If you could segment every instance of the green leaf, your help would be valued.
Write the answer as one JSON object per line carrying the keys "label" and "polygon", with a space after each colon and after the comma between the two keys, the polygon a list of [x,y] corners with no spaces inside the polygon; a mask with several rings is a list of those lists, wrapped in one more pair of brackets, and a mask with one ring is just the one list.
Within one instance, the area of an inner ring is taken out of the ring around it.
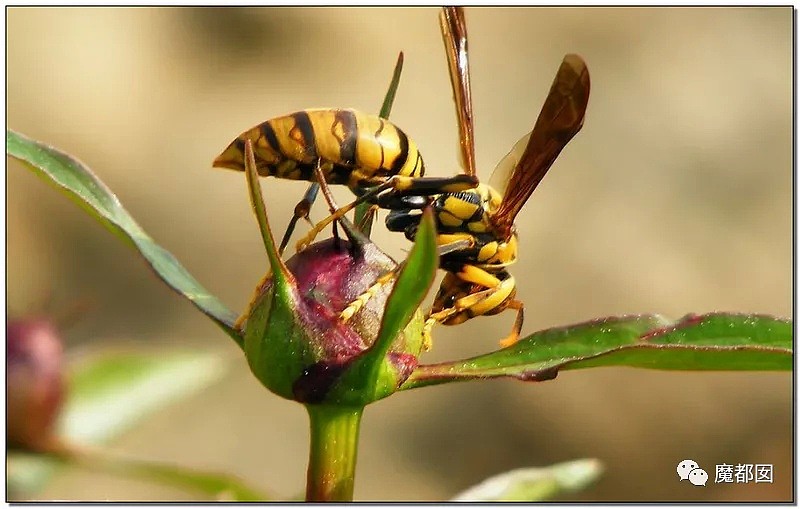
{"label": "green leaf", "polygon": [[[379,113],[380,117],[388,120],[389,118],[401,76],[404,58],[403,52],[400,52],[398,56],[391,80]],[[368,202],[363,202],[356,206],[355,213],[355,224],[360,226],[363,233],[368,237],[370,236],[372,227],[372,219],[365,221],[366,215],[371,206]]]}
{"label": "green leaf", "polygon": [[175,258],[172,254],[154,242],[131,217],[108,187],[86,166],[78,160],[54,148],[33,140],[11,130],[7,130],[7,154],[22,161],[39,176],[54,185],[115,234],[137,249],[162,280],[214,321],[241,346],[242,338],[234,326],[236,315],[225,307],[220,301],[201,286]]}
{"label": "green leaf", "polygon": [[469,359],[419,367],[401,388],[408,389],[427,385],[482,378],[511,377],[526,381],[540,381],[554,378],[560,370],[607,366],[624,366],[668,370],[792,370],[793,329],[791,321],[769,316],[727,313],[712,313],[704,315],[689,315],[674,323],[656,315],[641,315],[605,318],[570,326],[545,330],[535,333],[507,348]]}
{"label": "green leaf", "polygon": [[110,471],[126,477],[135,477],[161,484],[174,486],[202,494],[215,501],[253,502],[269,500],[266,495],[248,486],[236,477],[221,473],[200,471],[174,465],[159,464],[154,462],[125,460],[126,461],[115,460],[117,465],[99,465],[95,470],[106,472]]}
{"label": "green leaf", "polygon": [[70,442],[97,444],[105,442],[131,428],[141,419],[171,403],[197,392],[219,379],[225,373],[227,362],[219,354],[203,352],[170,352],[108,352],[94,356],[74,367],[69,381],[68,397],[59,426],[59,435]]}
{"label": "green leaf", "polygon": [[[48,475],[59,466],[72,466],[95,472],[114,475],[125,478],[142,480],[170,486],[203,495],[204,499],[216,501],[264,501],[270,499],[266,495],[250,487],[234,476],[222,473],[202,471],[180,466],[126,458],[97,451],[83,451],[52,455],[12,452],[9,456],[10,479],[14,479],[14,486],[27,488],[28,493],[39,487],[39,480],[31,475],[39,473],[45,467]],[[18,492],[8,497],[13,500],[22,500],[25,494]]]}
{"label": "green leaf", "polygon": [[526,468],[514,470],[492,477],[454,497],[452,502],[531,502],[548,500],[562,493],[579,491],[595,481],[602,473],[603,467],[597,459],[582,459],[574,461],[562,463],[543,468]]}
{"label": "green leaf", "polygon": [[7,452],[6,473],[7,501],[19,501],[27,499],[39,491],[52,476],[58,465],[56,460],[42,454],[37,454],[12,450]]}

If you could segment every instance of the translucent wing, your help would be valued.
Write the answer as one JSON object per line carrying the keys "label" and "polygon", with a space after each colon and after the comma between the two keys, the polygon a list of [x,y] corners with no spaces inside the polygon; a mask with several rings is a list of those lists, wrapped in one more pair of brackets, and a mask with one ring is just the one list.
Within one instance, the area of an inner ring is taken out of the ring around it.
{"label": "translucent wing", "polygon": [[[492,216],[495,226],[506,235],[510,235],[515,217],[546,174],[560,152],[582,127],[589,96],[590,86],[589,72],[584,61],[578,55],[570,54],[564,57],[535,125],[521,154],[503,188],[497,190],[503,194],[503,200],[496,213]],[[506,159],[515,158],[516,145],[513,151],[501,161],[500,165],[508,165],[511,161]],[[499,168],[501,175],[506,169]]]}
{"label": "translucent wing", "polygon": [[499,162],[494,169],[489,182],[490,186],[501,194],[504,194],[514,170],[519,162],[527,146],[531,133],[530,131],[520,139],[513,147]]}
{"label": "translucent wing", "polygon": [[473,125],[473,120],[467,46],[467,34],[463,8],[459,7],[443,7],[440,16],[440,24],[448,63],[449,71],[454,97],[459,128],[462,165],[466,174],[472,176],[476,176],[474,148]]}

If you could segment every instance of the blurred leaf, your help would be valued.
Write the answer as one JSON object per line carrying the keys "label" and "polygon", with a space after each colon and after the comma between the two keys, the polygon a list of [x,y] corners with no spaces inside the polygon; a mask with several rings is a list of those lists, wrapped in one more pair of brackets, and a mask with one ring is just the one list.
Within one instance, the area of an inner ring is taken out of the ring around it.
{"label": "blurred leaf", "polygon": [[180,294],[188,299],[202,312],[213,320],[241,346],[243,340],[233,326],[237,316],[226,308],[218,299],[203,288],[169,252],[154,242],[141,228],[122,206],[118,199],[105,184],[96,177],[89,168],[76,159],[54,148],[33,140],[11,130],[7,130],[7,154],[22,161],[39,176],[58,188],[111,231],[138,250],[162,280]]}
{"label": "blurred leaf", "polygon": [[[40,475],[44,472],[48,475],[60,464],[73,466],[96,472],[115,475],[125,478],[138,479],[170,486],[204,495],[206,499],[216,501],[266,501],[269,497],[251,488],[235,477],[227,474],[200,471],[186,467],[112,456],[100,451],[79,450],[58,455],[22,453],[10,453],[9,470],[14,472],[15,486],[25,488],[29,493],[39,487],[39,479],[30,474]],[[9,498],[19,500],[19,497],[13,495]]]}
{"label": "blurred leaf", "polygon": [[456,502],[531,502],[548,500],[562,493],[579,491],[595,481],[602,473],[603,467],[597,459],[582,459],[574,461],[562,463],[543,468],[526,468],[514,470],[492,477],[454,497],[451,501]]}
{"label": "blurred leaf", "polygon": [[689,315],[674,323],[656,315],[641,315],[605,318],[570,326],[549,329],[535,333],[507,348],[469,359],[419,367],[401,388],[406,389],[441,383],[482,378],[512,377],[525,381],[540,381],[554,378],[560,370],[607,366],[625,366],[669,370],[792,370],[793,325],[791,321],[768,316],[725,313],[712,313],[704,315]]}
{"label": "blurred leaf", "polygon": [[205,352],[155,353],[125,353],[119,352],[94,356],[74,368],[69,382],[68,397],[59,427],[59,435],[69,442],[97,444],[102,443],[130,429],[141,419],[171,403],[196,393],[217,380],[224,374],[226,361],[218,354]]}
{"label": "blurred leaf", "polygon": [[[391,80],[379,113],[380,118],[389,119],[399,83],[402,71],[404,56],[402,51],[398,56]],[[355,213],[355,224],[361,226],[361,231],[368,237],[370,237],[374,217],[368,221],[364,221],[371,204],[363,202],[356,206]]]}
{"label": "blurred leaf", "polygon": [[[119,462],[115,473],[128,477],[136,477],[162,484],[175,486],[203,494],[215,501],[253,502],[260,501],[267,501],[269,497],[249,487],[236,477],[226,474],[199,471],[179,466],[159,464],[154,462],[136,461],[127,461],[123,463]],[[100,467],[100,471],[109,471],[109,468]]]}
{"label": "blurred leaf", "polygon": [[[71,367],[67,401],[59,422],[58,436],[67,444],[101,444],[132,428],[137,422],[169,404],[203,389],[220,378],[225,372],[227,361],[217,354],[192,352],[168,353],[160,352],[149,353],[96,353]],[[39,490],[52,475],[58,463],[46,455],[9,454],[7,486],[15,499],[24,498]]]}
{"label": "blurred leaf", "polygon": [[38,454],[16,451],[7,451],[6,474],[7,501],[19,501],[27,499],[40,490],[55,471],[57,467],[57,461],[43,454]]}

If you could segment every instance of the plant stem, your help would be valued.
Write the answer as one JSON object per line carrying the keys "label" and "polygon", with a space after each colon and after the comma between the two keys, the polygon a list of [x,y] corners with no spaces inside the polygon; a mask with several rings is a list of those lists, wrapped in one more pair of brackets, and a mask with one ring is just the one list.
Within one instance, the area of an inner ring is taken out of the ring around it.
{"label": "plant stem", "polygon": [[348,407],[310,404],[306,406],[310,419],[310,453],[307,480],[306,501],[352,501],[359,431],[363,407]]}

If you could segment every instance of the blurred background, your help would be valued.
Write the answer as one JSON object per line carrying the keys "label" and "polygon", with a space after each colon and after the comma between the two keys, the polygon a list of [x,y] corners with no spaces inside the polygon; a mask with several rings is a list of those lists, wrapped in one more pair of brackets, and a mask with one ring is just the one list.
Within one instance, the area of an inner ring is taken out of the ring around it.
{"label": "blurred background", "polygon": [[[564,53],[583,55],[591,71],[592,91],[584,129],[567,147],[519,217],[521,259],[514,269],[526,310],[525,332],[614,314],[658,312],[671,317],[720,310],[792,315],[792,9],[782,8],[467,8],[478,164],[483,180],[516,140],[531,129]],[[8,12],[8,126],[78,156],[106,182],[145,229],[233,310],[243,310],[267,265],[242,174],[211,168],[211,161],[238,133],[271,117],[310,107],[349,107],[377,113],[398,52],[405,51],[405,68],[391,119],[417,140],[431,176],[457,173],[457,127],[435,8],[11,8]],[[789,501],[792,495],[792,378],[786,373],[688,373],[622,369],[563,372],[556,380],[538,384],[509,381],[472,382],[403,393],[370,407],[364,417],[355,496],[359,500],[442,500],[487,477],[516,467],[545,465],[582,457],[600,458],[608,470],[597,485],[570,500]],[[238,349],[209,321],[157,280],[139,257],[67,200],[11,160],[7,175],[8,311],[19,316],[51,296],[58,307],[86,298],[95,308],[67,333],[68,348],[75,353],[91,344],[122,342],[208,349],[236,358]],[[232,473],[287,498],[303,491],[307,453],[307,418],[302,408],[264,392],[241,358],[239,370],[200,396],[168,409],[113,445],[118,451]],[[43,498],[93,500],[180,500],[187,495],[168,488],[69,470],[49,486]],[[435,347],[422,361],[461,358],[494,349],[514,320],[511,313],[435,330]],[[689,457],[711,472],[717,463],[774,463],[774,484],[694,486],[678,482],[675,466]],[[286,223],[306,184],[269,179],[262,182],[271,222],[279,231]],[[410,244],[378,223],[373,238],[398,259]]]}

